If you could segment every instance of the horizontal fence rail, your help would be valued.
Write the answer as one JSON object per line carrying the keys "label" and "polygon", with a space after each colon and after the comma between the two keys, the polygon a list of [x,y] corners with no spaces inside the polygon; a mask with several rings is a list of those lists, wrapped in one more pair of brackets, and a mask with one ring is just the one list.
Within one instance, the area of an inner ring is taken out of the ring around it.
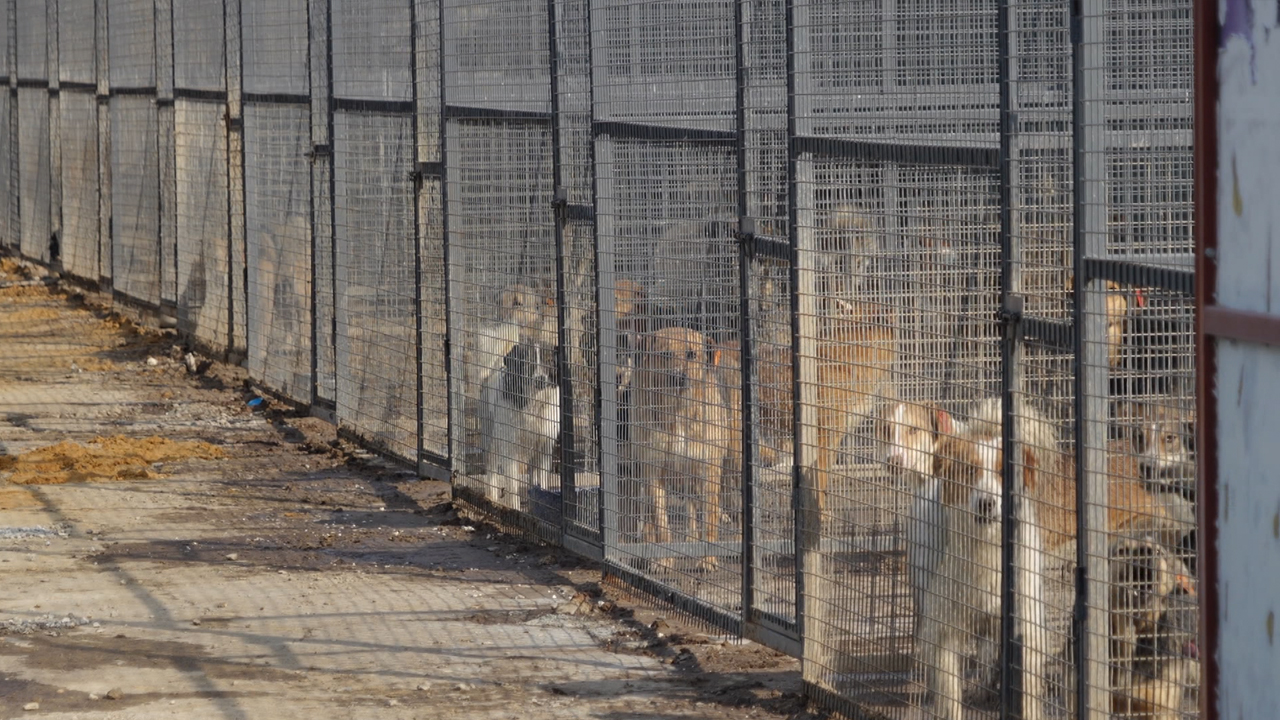
{"label": "horizontal fence rail", "polygon": [[866,717],[1177,718],[1195,714],[1199,689],[1192,183],[1191,0],[698,0],[51,0],[6,0],[0,63],[0,247],[112,293],[115,298],[172,317],[187,344],[237,361],[277,396],[335,422],[345,435],[453,485],[455,498],[514,530],[602,561],[611,574],[708,623],[801,658],[809,697],[842,713]]}

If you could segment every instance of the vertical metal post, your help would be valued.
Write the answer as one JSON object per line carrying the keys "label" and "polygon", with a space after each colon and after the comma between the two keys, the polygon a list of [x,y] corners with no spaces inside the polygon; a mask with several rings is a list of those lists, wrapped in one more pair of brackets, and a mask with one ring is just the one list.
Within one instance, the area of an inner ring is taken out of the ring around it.
{"label": "vertical metal post", "polygon": [[1071,36],[1073,63],[1073,244],[1076,345],[1075,417],[1077,481],[1077,568],[1074,618],[1077,718],[1099,720],[1109,717],[1108,630],[1105,584],[1108,578],[1108,551],[1106,535],[1107,471],[1107,422],[1108,364],[1106,344],[1105,287],[1085,273],[1085,260],[1106,254],[1105,129],[1103,55],[1105,37],[1103,0],[1072,0]]}
{"label": "vertical metal post", "polygon": [[[309,294],[311,347],[310,364],[310,404],[313,408],[318,404],[320,379],[318,358],[320,349],[318,287],[319,283],[316,222],[315,157],[316,141],[314,120],[309,111],[308,125],[311,149],[310,193],[309,193],[311,221],[310,246],[310,284],[311,290]],[[315,60],[315,40],[312,16],[315,11],[314,2],[307,2],[307,22],[309,95],[313,97],[317,89],[310,65]],[[314,98],[307,109],[312,110],[314,103]]]}
{"label": "vertical metal post", "polygon": [[438,53],[439,91],[439,132],[441,212],[442,250],[445,315],[444,359],[446,370],[446,412],[448,417],[447,442],[447,461],[450,472],[456,472],[455,433],[460,432],[465,425],[457,422],[455,415],[455,394],[453,352],[452,284],[450,280],[451,265],[448,192],[448,141],[447,98],[445,0],[437,0],[439,47]]}
{"label": "vertical metal post", "polygon": [[551,134],[553,190],[557,325],[557,356],[561,418],[560,432],[561,532],[568,526],[566,520],[576,508],[575,471],[574,463],[575,443],[573,382],[568,351],[571,342],[567,325],[565,274],[566,270],[564,232],[568,219],[568,193],[563,181],[561,146],[561,123],[559,101],[559,82],[557,16],[557,0],[547,0],[548,44],[550,83]]}
{"label": "vertical metal post", "polygon": [[[607,558],[607,548],[617,546],[619,540],[617,520],[618,455],[616,372],[616,325],[613,315],[612,293],[605,293],[603,288],[612,287],[614,265],[612,239],[609,243],[608,261],[604,261],[600,243],[602,216],[599,209],[600,188],[597,155],[597,141],[592,130],[588,146],[588,160],[592,174],[592,215],[594,219],[593,252],[595,283],[597,291],[596,313],[597,381],[595,403],[596,436],[599,440],[599,461],[600,489],[597,511],[603,553]],[[594,54],[592,0],[585,0],[584,5],[586,16],[586,49],[588,60],[589,127],[594,128],[595,117],[596,58]],[[611,360],[606,384],[605,360],[606,349]],[[600,299],[606,294],[610,296],[607,314]],[[613,492],[607,491],[606,482],[613,482]],[[606,519],[612,523],[612,529],[606,533]],[[611,435],[606,443],[606,427]],[[607,422],[605,416],[606,408],[609,414]]]}
{"label": "vertical metal post", "polygon": [[423,241],[421,209],[421,197],[424,186],[424,179],[419,169],[419,144],[418,140],[419,120],[417,99],[419,94],[417,69],[418,55],[417,0],[406,0],[409,6],[410,60],[410,92],[412,100],[411,137],[411,160],[413,184],[413,203],[414,271],[415,362],[414,367],[415,378],[416,438],[415,469],[422,475],[425,451],[424,439],[426,428],[425,424],[424,379],[423,256],[422,249]]}
{"label": "vertical metal post", "polygon": [[1014,153],[1014,137],[1017,127],[1013,88],[1012,0],[1000,0],[997,11],[999,104],[1000,240],[1000,270],[1001,274],[1000,315],[1003,327],[1001,338],[1001,371],[1003,476],[1001,556],[1002,577],[1001,598],[1001,717],[1021,717],[1024,704],[1022,678],[1024,638],[1018,637],[1016,568],[1019,504],[1019,454],[1015,397],[1021,387],[1023,350],[1020,324],[1023,308],[1021,289],[1020,243],[1016,228],[1014,184],[1017,176]]}
{"label": "vertical metal post", "polygon": [[[612,140],[595,138],[596,150],[596,227],[598,292],[597,297],[599,320],[598,326],[600,417],[602,503],[600,525],[605,556],[608,560],[610,549],[617,550],[621,541],[620,530],[621,495],[631,485],[621,482],[619,458],[621,447],[618,430],[617,363],[617,342],[614,288],[616,260],[615,256],[613,204],[606,200],[603,204],[600,196],[613,197],[613,178],[599,176],[598,168],[602,166],[613,167]],[[608,206],[609,212],[600,212],[602,205]]]}
{"label": "vertical metal post", "polygon": [[746,93],[744,5],[748,0],[737,0],[734,4],[735,41],[736,103],[738,232],[739,236],[739,316],[742,430],[741,447],[741,526],[742,578],[741,601],[743,622],[752,622],[755,605],[754,584],[755,546],[754,452],[753,439],[754,422],[752,321],[751,304],[751,249],[756,229],[749,213],[747,172],[749,161],[746,145]]}

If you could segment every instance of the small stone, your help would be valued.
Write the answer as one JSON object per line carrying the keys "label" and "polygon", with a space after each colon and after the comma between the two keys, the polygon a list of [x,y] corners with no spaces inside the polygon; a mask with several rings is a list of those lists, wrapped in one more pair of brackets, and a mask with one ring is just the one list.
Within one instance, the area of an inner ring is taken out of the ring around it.
{"label": "small stone", "polygon": [[99,700],[100,696],[94,693],[90,693],[88,696],[89,701],[90,700]]}
{"label": "small stone", "polygon": [[123,691],[119,688],[112,688],[106,693],[105,698],[112,700],[118,700],[124,697]]}
{"label": "small stone", "polygon": [[239,558],[237,553],[229,553],[225,555],[225,559],[229,561],[235,561]]}
{"label": "small stone", "polygon": [[194,626],[200,626],[202,622],[198,619],[193,619],[190,623]]}
{"label": "small stone", "polygon": [[395,707],[399,705],[399,702],[395,699],[388,699],[386,703],[388,707]]}
{"label": "small stone", "polygon": [[148,357],[146,361],[147,366],[152,367],[158,366],[159,362],[157,358],[153,357]]}
{"label": "small stone", "polygon": [[420,684],[415,688],[419,691],[428,691],[431,689],[431,685],[427,683],[422,683],[424,684]]}
{"label": "small stone", "polygon": [[40,706],[38,702],[32,702],[24,705],[23,708],[24,711],[32,711],[39,710]]}

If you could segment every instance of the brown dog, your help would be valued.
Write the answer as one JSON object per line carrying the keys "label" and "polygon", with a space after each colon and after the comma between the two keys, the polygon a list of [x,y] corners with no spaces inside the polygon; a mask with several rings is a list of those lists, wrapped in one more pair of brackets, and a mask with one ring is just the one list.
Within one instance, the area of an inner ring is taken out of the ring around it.
{"label": "brown dog", "polygon": [[[652,515],[645,527],[645,539],[651,543],[669,543],[671,539],[668,497],[673,491],[688,498],[689,533],[711,544],[717,540],[720,517],[720,498],[727,461],[740,451],[740,435],[735,434],[728,402],[718,368],[721,355],[701,332],[673,326],[642,336],[637,366],[632,377],[630,448],[641,484],[652,501]],[[718,565],[715,556],[707,555],[700,564],[706,570]],[[669,559],[657,564],[670,567]]]}
{"label": "brown dog", "polygon": [[[810,379],[816,399],[816,416],[813,428],[808,428],[807,443],[816,449],[813,469],[820,510],[826,507],[829,477],[844,438],[873,413],[878,403],[892,394],[891,372],[896,356],[896,317],[890,308],[879,305],[832,300],[818,321],[815,377]],[[795,355],[790,347],[765,346],[757,360],[761,425],[768,432],[780,437],[794,438],[794,417],[793,372]]]}

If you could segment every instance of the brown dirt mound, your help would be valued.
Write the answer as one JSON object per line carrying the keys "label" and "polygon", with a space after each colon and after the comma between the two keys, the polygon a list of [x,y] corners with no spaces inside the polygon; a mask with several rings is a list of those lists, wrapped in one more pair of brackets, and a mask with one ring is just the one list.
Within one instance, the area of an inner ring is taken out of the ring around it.
{"label": "brown dirt mound", "polygon": [[214,459],[224,457],[225,453],[218,447],[202,441],[174,441],[158,437],[134,438],[119,435],[110,437],[97,437],[87,445],[67,441],[14,456],[0,456],[0,473],[9,472],[8,482],[21,485],[77,483],[99,481],[149,479],[167,477],[149,466],[156,463],[190,459]]}

